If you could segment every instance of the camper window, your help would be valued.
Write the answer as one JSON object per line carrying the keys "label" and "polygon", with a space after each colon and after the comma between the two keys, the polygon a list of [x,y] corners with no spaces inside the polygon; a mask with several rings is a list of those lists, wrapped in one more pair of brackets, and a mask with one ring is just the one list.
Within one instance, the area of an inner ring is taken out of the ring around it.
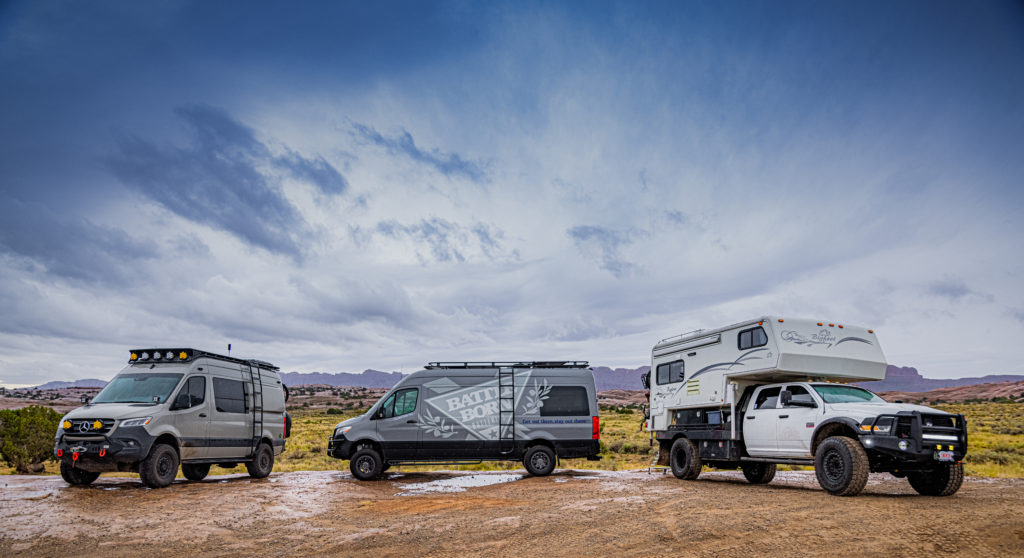
{"label": "camper window", "polygon": [[214,394],[216,407],[219,412],[234,413],[246,413],[245,394],[242,382],[222,378],[214,377],[213,382]]}
{"label": "camper window", "polygon": [[738,334],[738,346],[739,350],[745,350],[751,348],[763,346],[767,344],[767,337],[763,327],[758,327],[742,331]]}
{"label": "camper window", "polygon": [[662,364],[657,367],[657,381],[658,385],[681,382],[684,378],[684,362],[681,360],[670,363]]}
{"label": "camper window", "polygon": [[761,391],[758,395],[755,404],[755,409],[776,409],[778,397],[781,389],[780,387],[772,387]]}

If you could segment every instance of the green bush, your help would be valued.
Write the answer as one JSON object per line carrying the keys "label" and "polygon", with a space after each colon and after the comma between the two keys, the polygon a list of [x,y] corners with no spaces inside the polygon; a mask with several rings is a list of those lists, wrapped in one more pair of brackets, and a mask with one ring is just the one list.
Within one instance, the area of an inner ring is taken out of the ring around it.
{"label": "green bush", "polygon": [[51,408],[34,405],[16,410],[0,410],[0,454],[5,462],[19,473],[37,473],[42,471],[41,463],[53,457],[54,436],[62,415]]}
{"label": "green bush", "polygon": [[333,407],[331,407],[327,409],[326,414],[331,415],[335,415],[344,414],[344,411],[341,409]]}

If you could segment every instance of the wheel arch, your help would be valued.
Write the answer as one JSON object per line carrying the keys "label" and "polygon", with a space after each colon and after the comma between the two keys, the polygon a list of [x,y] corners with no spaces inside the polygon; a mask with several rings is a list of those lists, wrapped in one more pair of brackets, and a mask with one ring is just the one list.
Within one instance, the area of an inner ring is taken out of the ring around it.
{"label": "wheel arch", "polygon": [[837,417],[828,419],[818,425],[812,437],[810,450],[812,455],[816,453],[818,446],[827,438],[833,436],[844,436],[859,441],[859,435],[858,433],[859,423],[847,417]]}

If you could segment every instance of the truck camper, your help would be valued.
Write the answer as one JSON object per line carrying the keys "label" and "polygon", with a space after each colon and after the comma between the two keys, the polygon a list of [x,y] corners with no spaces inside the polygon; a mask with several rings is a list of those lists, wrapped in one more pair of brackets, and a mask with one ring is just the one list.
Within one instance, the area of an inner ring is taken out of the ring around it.
{"label": "truck camper", "polygon": [[336,459],[350,460],[351,473],[359,480],[374,480],[392,465],[478,463],[484,460],[522,460],[529,474],[541,476],[552,472],[559,458],[599,458],[599,419],[594,375],[587,362],[575,361],[540,362],[521,361],[517,362],[431,362],[425,368],[404,378],[364,414],[337,424],[328,444],[328,454]]}
{"label": "truck camper", "polygon": [[54,449],[64,481],[74,485],[89,485],[103,472],[137,472],[148,487],[164,487],[174,481],[180,464],[183,475],[190,480],[199,481],[206,477],[212,465],[231,468],[244,463],[251,477],[262,478],[271,474],[275,457],[285,449],[285,439],[290,435],[290,418],[285,408],[287,392],[279,376],[277,367],[264,361],[239,359],[193,349],[133,349],[127,365],[87,404],[72,411],[62,418],[56,434]]}
{"label": "truck camper", "polygon": [[884,379],[887,365],[874,330],[827,321],[763,317],[716,329],[695,331],[662,340],[652,348],[651,370],[642,378],[650,398],[647,428],[659,445],[659,464],[670,467],[677,478],[696,479],[704,465],[727,469],[741,469],[749,482],[759,484],[771,482],[778,464],[813,465],[820,485],[832,495],[856,495],[864,488],[869,472],[887,472],[907,480],[919,494],[948,496],[958,491],[963,479],[962,461],[967,450],[966,418],[927,407],[887,402],[852,382]]}

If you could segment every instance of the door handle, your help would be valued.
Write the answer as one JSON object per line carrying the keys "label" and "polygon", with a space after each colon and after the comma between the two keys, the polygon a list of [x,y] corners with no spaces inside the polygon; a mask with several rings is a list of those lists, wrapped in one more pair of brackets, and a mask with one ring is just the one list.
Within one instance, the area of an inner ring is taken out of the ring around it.
{"label": "door handle", "polygon": [[205,413],[199,413],[199,417],[203,418],[207,417],[207,414]]}
{"label": "door handle", "polygon": [[746,418],[747,420],[751,420],[755,418],[755,416],[747,415]]}
{"label": "door handle", "polygon": [[414,424],[418,422],[416,421],[411,419],[406,421],[407,424]]}
{"label": "door handle", "polygon": [[782,419],[789,418],[789,415],[780,415],[779,418]]}

